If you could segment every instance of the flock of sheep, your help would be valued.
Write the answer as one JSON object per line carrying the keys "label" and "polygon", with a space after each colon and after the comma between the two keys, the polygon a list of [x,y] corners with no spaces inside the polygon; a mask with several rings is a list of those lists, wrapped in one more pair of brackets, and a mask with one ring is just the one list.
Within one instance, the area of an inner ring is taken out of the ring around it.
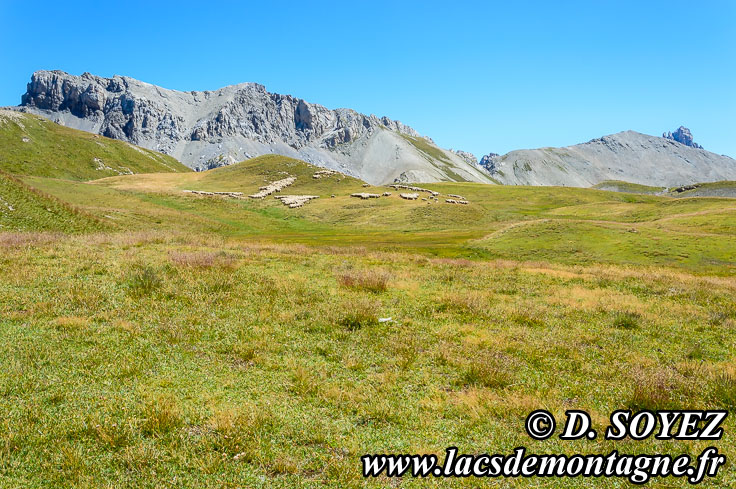
{"label": "flock of sheep", "polygon": [[[440,193],[429,189],[401,184],[392,184],[388,187],[398,190],[406,190],[411,191],[398,193],[401,198],[407,200],[418,200],[420,192],[429,193],[428,197],[422,197],[423,201],[438,202]],[[289,176],[261,187],[257,193],[247,196],[252,199],[262,199],[274,193],[279,192],[296,182],[296,177]],[[298,208],[303,206],[311,200],[320,198],[316,195],[280,195],[274,197],[290,208]],[[189,190],[183,192],[209,196],[222,196],[234,198],[243,198],[243,192],[216,192]],[[352,193],[351,197],[359,198],[364,200],[383,197],[390,197],[393,193],[386,191],[381,194],[364,192]],[[445,199],[445,203],[466,205],[469,203],[462,195],[448,194],[449,198]],[[339,173],[333,170],[319,170],[313,174],[312,179],[320,179]],[[362,186],[369,187],[369,183]]]}

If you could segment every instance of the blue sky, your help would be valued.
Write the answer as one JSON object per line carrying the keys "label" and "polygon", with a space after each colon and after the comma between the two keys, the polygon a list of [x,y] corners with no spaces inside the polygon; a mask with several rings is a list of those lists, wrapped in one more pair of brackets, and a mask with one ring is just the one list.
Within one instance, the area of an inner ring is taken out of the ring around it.
{"label": "blue sky", "polygon": [[684,124],[706,149],[736,157],[736,2],[630,1],[533,2],[529,1],[499,2],[253,2],[33,2],[0,0],[0,105],[17,105],[33,70],[60,69],[77,75],[86,71],[103,76],[126,75],[169,88],[185,90],[203,90],[246,81],[262,82],[270,91],[291,94],[331,108],[346,107],[402,120],[445,147],[465,149],[478,155],[532,147],[568,145],[627,129],[658,135]]}

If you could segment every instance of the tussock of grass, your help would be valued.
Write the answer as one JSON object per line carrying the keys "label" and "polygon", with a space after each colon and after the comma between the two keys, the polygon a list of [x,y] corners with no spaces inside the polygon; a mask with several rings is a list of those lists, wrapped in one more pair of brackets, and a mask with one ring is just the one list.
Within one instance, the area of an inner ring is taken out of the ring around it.
{"label": "tussock of grass", "polygon": [[513,377],[512,373],[508,371],[506,367],[498,364],[494,361],[486,361],[479,359],[471,363],[464,371],[462,377],[462,383],[469,386],[484,387],[494,389],[499,389],[509,386],[513,381]]}
{"label": "tussock of grass", "polygon": [[148,400],[145,406],[144,413],[144,419],[142,427],[142,433],[148,436],[153,436],[165,434],[180,426],[182,422],[181,415],[177,400],[171,394],[160,394]]}
{"label": "tussock of grass", "polygon": [[625,329],[630,330],[639,328],[641,321],[641,316],[639,313],[627,311],[619,311],[614,315],[613,320],[613,327],[620,329]]}
{"label": "tussock of grass", "polygon": [[630,398],[627,403],[627,407],[633,410],[650,410],[673,409],[677,408],[679,399],[678,397],[682,388],[682,380],[677,373],[667,369],[656,369],[652,370],[641,370],[637,371],[633,378],[633,390]]}
{"label": "tussock of grass", "polygon": [[338,324],[350,331],[355,331],[360,329],[378,324],[379,312],[379,303],[370,299],[365,298],[347,302],[342,307],[342,311],[338,320]]}
{"label": "tussock of grass", "polygon": [[260,409],[252,404],[247,402],[237,406],[230,406],[217,409],[207,424],[208,429],[212,430],[215,436],[211,437],[213,447],[216,451],[225,453],[236,461],[243,462],[251,462],[260,458],[258,451],[262,448],[260,444],[261,440],[266,438],[272,430],[276,429],[277,423],[275,418],[268,410]]}
{"label": "tussock of grass", "polygon": [[384,292],[388,289],[388,285],[390,280],[390,276],[386,271],[372,270],[350,270],[339,273],[337,279],[339,284],[344,287],[354,289],[363,290],[375,293]]}
{"label": "tussock of grass", "polygon": [[163,282],[159,271],[150,266],[139,266],[130,271],[126,283],[130,295],[138,298],[151,295],[160,288]]}
{"label": "tussock of grass", "polygon": [[210,268],[214,267],[231,268],[235,265],[236,261],[235,257],[221,252],[210,252],[203,251],[199,252],[171,252],[169,256],[172,263],[177,266],[200,268]]}
{"label": "tussock of grass", "polygon": [[727,371],[725,372],[719,372],[715,377],[712,383],[714,387],[713,391],[713,395],[717,404],[726,409],[736,409],[736,374]]}
{"label": "tussock of grass", "polygon": [[492,312],[491,298],[487,294],[474,291],[460,294],[458,293],[447,293],[438,298],[435,308],[436,311],[442,313],[465,314],[472,316],[485,317],[489,317]]}

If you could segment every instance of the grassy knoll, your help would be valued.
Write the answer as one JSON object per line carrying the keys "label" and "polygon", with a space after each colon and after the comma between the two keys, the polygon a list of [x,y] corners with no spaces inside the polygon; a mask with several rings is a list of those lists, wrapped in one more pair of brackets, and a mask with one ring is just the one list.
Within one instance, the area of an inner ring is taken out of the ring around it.
{"label": "grassy knoll", "polygon": [[592,187],[593,188],[602,190],[632,193],[653,195],[662,193],[667,189],[664,187],[658,187],[650,186],[617,180],[607,180],[609,181],[604,181]]}
{"label": "grassy knoll", "polygon": [[705,196],[726,197],[736,197],[736,181],[719,181],[715,182],[701,183],[694,185],[695,188],[684,190],[681,188],[669,191],[671,195],[677,197],[701,197]]}
{"label": "grassy knoll", "polygon": [[654,195],[667,195],[673,197],[683,198],[694,197],[725,197],[732,198],[736,197],[736,182],[732,181],[722,181],[703,183],[698,183],[681,187],[668,188],[664,187],[654,187],[622,181],[604,181],[591,188],[609,191]]}
{"label": "grassy knoll", "polygon": [[38,116],[5,110],[0,110],[0,170],[13,174],[42,176],[78,180],[91,180],[113,175],[135,173],[168,172],[187,172],[191,171],[175,159],[157,152],[137,147],[130,144],[62,126]]}

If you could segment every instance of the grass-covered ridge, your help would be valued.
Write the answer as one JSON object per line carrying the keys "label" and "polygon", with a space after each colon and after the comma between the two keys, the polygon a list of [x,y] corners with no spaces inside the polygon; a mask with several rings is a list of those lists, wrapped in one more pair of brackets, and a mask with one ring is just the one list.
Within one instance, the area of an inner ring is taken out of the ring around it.
{"label": "grass-covered ridge", "polygon": [[622,181],[605,181],[591,187],[597,189],[611,191],[653,195],[664,195],[681,198],[694,197],[721,197],[736,198],[736,182],[732,181],[723,181],[700,183],[695,183],[678,187],[667,188],[665,187],[654,187]]}
{"label": "grass-covered ridge", "polygon": [[599,183],[591,188],[609,191],[625,192],[629,193],[655,195],[663,193],[666,189],[665,187],[656,187],[639,184],[618,180],[608,180]]}
{"label": "grass-covered ridge", "polygon": [[40,116],[0,109],[0,170],[14,174],[61,178],[71,180],[92,180],[108,176],[135,173],[170,172],[189,172],[192,171],[173,158],[153,151],[137,147],[130,144],[58,125]]}
{"label": "grass-covered ridge", "polygon": [[27,185],[13,176],[0,171],[0,234],[4,231],[55,231],[68,233],[101,230],[105,227],[100,221],[87,213]]}
{"label": "grass-covered ridge", "polygon": [[401,136],[423,154],[426,159],[450,178],[454,181],[459,182],[463,182],[467,181],[466,179],[454,171],[455,166],[444,151],[436,146],[425,138],[421,137],[416,137],[405,134],[401,134]]}

